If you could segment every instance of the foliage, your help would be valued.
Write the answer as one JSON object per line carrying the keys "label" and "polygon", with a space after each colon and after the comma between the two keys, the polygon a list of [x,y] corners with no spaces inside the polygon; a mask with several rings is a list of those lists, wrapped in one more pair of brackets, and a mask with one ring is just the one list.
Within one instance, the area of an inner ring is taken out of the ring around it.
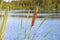
{"label": "foliage", "polygon": [[[16,10],[27,9],[32,9],[30,10],[35,9],[36,6],[39,6],[39,10],[43,10],[41,9],[45,10],[49,10],[47,9],[51,10],[58,9],[60,10],[59,6],[60,4],[60,0],[15,0],[14,2],[14,0],[9,3],[9,4],[10,6],[9,5],[10,10],[14,10],[18,9]],[[6,9],[6,4],[7,6],[8,2],[5,2],[4,0],[3,5],[2,9],[4,9],[2,10]],[[2,1],[0,0],[0,5]],[[11,5],[12,3],[12,7]],[[48,3],[47,4],[47,2],[48,2]],[[57,6],[57,7],[56,8],[56,6]]]}

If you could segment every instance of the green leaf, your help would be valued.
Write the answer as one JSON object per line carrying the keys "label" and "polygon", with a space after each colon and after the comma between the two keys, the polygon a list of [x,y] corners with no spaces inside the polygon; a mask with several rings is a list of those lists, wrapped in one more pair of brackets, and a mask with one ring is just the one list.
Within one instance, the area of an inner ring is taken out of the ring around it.
{"label": "green leaf", "polygon": [[43,37],[45,37],[49,35],[56,27],[57,26],[54,26],[51,28],[50,29]]}

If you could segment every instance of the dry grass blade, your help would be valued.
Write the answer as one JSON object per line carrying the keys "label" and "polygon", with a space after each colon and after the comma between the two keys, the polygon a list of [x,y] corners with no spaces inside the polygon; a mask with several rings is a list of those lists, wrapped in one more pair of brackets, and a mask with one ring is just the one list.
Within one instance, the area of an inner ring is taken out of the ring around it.
{"label": "dry grass blade", "polygon": [[45,37],[53,31],[56,27],[57,26],[54,26],[51,28],[50,29],[43,37]]}

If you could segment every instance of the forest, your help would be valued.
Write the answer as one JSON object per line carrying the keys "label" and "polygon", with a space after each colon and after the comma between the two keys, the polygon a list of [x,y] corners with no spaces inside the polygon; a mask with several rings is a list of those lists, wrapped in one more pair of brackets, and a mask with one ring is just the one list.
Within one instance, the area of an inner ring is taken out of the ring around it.
{"label": "forest", "polygon": [[36,8],[37,5],[39,8],[39,10],[60,10],[60,0],[13,0],[10,2],[6,2],[2,0],[0,0],[0,7],[3,11],[4,10],[9,6],[9,9],[12,10],[30,10],[28,9],[33,10]]}

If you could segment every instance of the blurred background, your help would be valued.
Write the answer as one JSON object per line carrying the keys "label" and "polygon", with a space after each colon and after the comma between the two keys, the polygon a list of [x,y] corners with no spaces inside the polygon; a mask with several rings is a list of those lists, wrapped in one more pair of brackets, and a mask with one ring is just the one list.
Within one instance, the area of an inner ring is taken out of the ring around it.
{"label": "blurred background", "polygon": [[[30,40],[32,40],[34,37],[34,40],[60,40],[60,0],[0,0],[0,39],[9,40],[28,40],[30,38]],[[34,14],[34,13],[36,9],[37,6],[38,8],[38,10],[34,25],[33,24],[32,30],[32,34],[30,31],[30,27],[32,23],[31,24]],[[1,28],[3,31],[3,27],[5,29],[1,34]],[[1,36],[4,32],[4,35],[1,39]],[[29,35],[29,33],[31,33],[30,37]],[[22,34],[19,33],[22,32]],[[45,37],[42,36],[46,35],[45,36]],[[36,29],[39,28],[38,30]]]}
{"label": "blurred background", "polygon": [[19,10],[28,9],[26,10],[30,9],[33,10],[37,7],[35,6],[39,6],[39,10],[60,10],[59,6],[60,8],[60,0],[4,0],[0,0],[0,5],[2,1],[3,1],[2,9],[4,9],[2,10],[6,9],[6,5],[10,4],[9,5],[9,9],[12,10]]}

